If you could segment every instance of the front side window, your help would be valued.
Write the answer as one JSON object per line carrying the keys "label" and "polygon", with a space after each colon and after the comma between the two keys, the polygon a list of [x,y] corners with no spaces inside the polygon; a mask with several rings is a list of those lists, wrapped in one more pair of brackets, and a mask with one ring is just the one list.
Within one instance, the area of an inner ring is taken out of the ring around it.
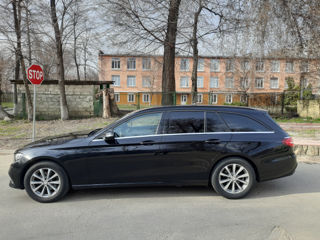
{"label": "front side window", "polygon": [[113,66],[111,66],[113,70],[121,69],[120,68],[120,58],[112,58],[112,64],[111,65]]}
{"label": "front side window", "polygon": [[260,123],[248,117],[242,115],[230,113],[220,113],[220,115],[225,121],[232,132],[253,132],[266,131],[270,131],[270,130]]}
{"label": "front side window", "polygon": [[189,59],[185,58],[182,58],[180,61],[180,71],[189,71]]}
{"label": "front side window", "polygon": [[180,79],[180,87],[183,88],[188,88],[189,86],[189,77],[185,76],[182,76]]}
{"label": "front side window", "polygon": [[197,77],[197,87],[199,88],[203,88],[204,86],[204,77]]}
{"label": "front side window", "polygon": [[219,78],[217,77],[210,77],[210,88],[219,88]]}
{"label": "front side window", "polygon": [[112,75],[113,86],[115,86],[119,87],[120,85],[120,75]]}
{"label": "front side window", "polygon": [[143,58],[142,61],[142,69],[145,70],[151,70],[151,59],[149,58]]}
{"label": "front side window", "polygon": [[204,71],[204,59],[200,58],[198,60],[197,71]]}
{"label": "front side window", "polygon": [[275,89],[279,88],[279,83],[278,78],[271,78],[270,81],[270,87],[271,89]]}
{"label": "front side window", "polygon": [[264,79],[262,78],[256,78],[255,81],[255,88],[264,88]]}
{"label": "front side window", "polygon": [[127,69],[130,70],[135,70],[136,68],[136,58],[128,58],[127,61]]}
{"label": "front side window", "polygon": [[219,116],[217,113],[211,112],[207,112],[206,115],[207,128],[207,132],[224,132],[229,131],[227,127],[223,121]]}
{"label": "front side window", "polygon": [[271,63],[271,72],[280,72],[280,61],[276,60],[272,60]]}
{"label": "front side window", "polygon": [[136,85],[136,77],[134,76],[127,76],[127,86],[130,87],[135,87]]}
{"label": "front side window", "polygon": [[232,78],[226,78],[225,81],[225,87],[228,88],[234,88],[234,79]]}
{"label": "front side window", "polygon": [[212,72],[219,72],[220,70],[220,60],[218,59],[211,59],[210,66],[211,73]]}
{"label": "front side window", "polygon": [[166,133],[197,133],[204,132],[204,112],[190,111],[174,111],[176,112],[171,112],[168,114],[168,118],[166,130]]}
{"label": "front side window", "polygon": [[149,113],[151,114],[147,114],[133,118],[124,123],[120,124],[119,126],[115,127],[113,131],[114,131],[116,137],[141,136],[158,134],[157,133],[158,127],[160,123],[162,115],[162,113]]}

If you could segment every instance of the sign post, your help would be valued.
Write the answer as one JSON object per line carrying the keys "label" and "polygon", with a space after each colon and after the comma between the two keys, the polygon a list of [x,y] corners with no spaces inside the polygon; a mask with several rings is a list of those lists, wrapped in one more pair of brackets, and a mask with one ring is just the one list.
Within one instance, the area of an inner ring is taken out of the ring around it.
{"label": "sign post", "polygon": [[33,98],[33,127],[32,140],[34,143],[35,139],[36,132],[35,129],[35,124],[36,118],[35,120],[36,112],[36,85],[40,85],[42,83],[43,79],[43,71],[40,65],[31,65],[27,70],[27,77],[29,81],[33,84],[33,89],[34,93]]}

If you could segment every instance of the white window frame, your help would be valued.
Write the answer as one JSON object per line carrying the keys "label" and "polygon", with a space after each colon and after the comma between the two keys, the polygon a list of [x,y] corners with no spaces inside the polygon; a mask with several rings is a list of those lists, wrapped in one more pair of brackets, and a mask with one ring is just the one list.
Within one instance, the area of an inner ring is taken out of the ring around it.
{"label": "white window frame", "polygon": [[[216,94],[211,94],[212,104],[217,104],[218,102],[218,95]],[[215,101],[214,102],[214,100],[215,100]]]}
{"label": "white window frame", "polygon": [[220,60],[218,59],[211,59],[210,62],[210,71],[213,72],[220,72]]}
{"label": "white window frame", "polygon": [[[128,93],[127,98],[128,103],[134,103],[135,101],[135,94],[133,93]],[[133,97],[132,101],[130,101],[130,96],[134,96]]]}
{"label": "white window frame", "polygon": [[[226,72],[234,72],[234,59],[226,59]],[[230,70],[229,68],[230,66]]]}
{"label": "white window frame", "polygon": [[[136,58],[134,57],[131,57],[127,58],[127,70],[136,70]],[[134,69],[133,67],[134,64]]]}
{"label": "white window frame", "polygon": [[245,89],[249,88],[249,78],[245,77],[240,77],[240,87]]}
{"label": "white window frame", "polygon": [[[132,75],[128,75],[127,78],[127,87],[136,87],[136,76]],[[132,80],[133,78],[134,80],[134,85],[130,84],[128,83],[130,83],[129,78]]]}
{"label": "white window frame", "polygon": [[[150,95],[151,94],[143,94],[142,97],[142,101],[145,103],[150,103],[150,98],[151,100]],[[145,99],[146,98],[148,99]]]}
{"label": "white window frame", "polygon": [[[270,80],[270,89],[278,89],[279,87],[279,78],[275,77],[271,77]],[[272,80],[277,80],[277,86],[275,86],[277,87],[273,86],[272,82],[274,81]]]}
{"label": "white window frame", "polygon": [[151,77],[149,76],[142,76],[142,87],[149,88],[151,87]]}
{"label": "white window frame", "polygon": [[280,72],[280,61],[278,60],[271,60],[271,72]]}
{"label": "white window frame", "polygon": [[[255,88],[259,89],[263,89],[264,87],[264,78],[260,77],[256,77],[258,78],[255,78]],[[258,83],[258,80],[261,80],[262,85],[261,83],[262,86],[257,86],[261,84]]]}
{"label": "white window frame", "polygon": [[121,68],[121,62],[120,58],[112,58],[111,63],[111,69],[114,70],[120,70]]}
{"label": "white window frame", "polygon": [[[188,99],[188,95],[186,94],[182,94],[181,97],[181,104],[183,105],[187,104]],[[184,100],[184,96],[186,101],[182,101]]]}
{"label": "white window frame", "polygon": [[[198,76],[197,79],[197,88],[204,88],[204,77],[202,76]],[[200,83],[202,84],[199,84]]]}
{"label": "white window frame", "polygon": [[[112,81],[114,81],[113,86],[116,87],[120,87],[120,81],[121,83],[120,76],[121,75],[112,75]],[[116,80],[113,78],[118,78]],[[117,82],[118,79],[118,84]]]}
{"label": "white window frame", "polygon": [[114,93],[115,99],[116,102],[120,102],[120,93]]}
{"label": "white window frame", "polygon": [[225,103],[230,104],[233,102],[233,98],[232,94],[226,94],[225,99]]}
{"label": "white window frame", "polygon": [[[202,93],[198,93],[197,96],[197,103],[202,103],[203,101],[203,94]],[[200,102],[199,100],[200,97]]]}
{"label": "white window frame", "polygon": [[142,70],[151,70],[151,58],[142,58]]}
{"label": "white window frame", "polygon": [[[181,76],[180,79],[180,87],[183,88],[188,88],[189,86],[189,77],[187,76]],[[187,83],[185,84],[182,83]]]}
{"label": "white window frame", "polygon": [[[225,88],[234,88],[234,78],[230,77],[226,77],[228,78],[225,78]],[[231,82],[231,84],[226,84],[229,82]]]}
{"label": "white window frame", "polygon": [[246,95],[242,95],[244,94],[240,95],[240,102],[243,103],[247,103],[248,99],[248,96]]}
{"label": "white window frame", "polygon": [[241,71],[246,72],[250,70],[250,64],[249,60],[242,60],[240,66],[241,64]]}
{"label": "white window frame", "polygon": [[300,69],[302,70],[299,70],[303,73],[309,72],[309,61],[307,60],[302,60],[300,64]]}
{"label": "white window frame", "polygon": [[264,67],[265,63],[264,65],[264,60],[257,60],[256,63],[256,72],[264,72]]}
{"label": "white window frame", "polygon": [[[189,71],[189,59],[187,58],[181,58],[180,61],[180,71],[184,71],[185,72]],[[185,68],[182,68],[182,66],[185,66]],[[181,64],[184,62],[186,64]]]}
{"label": "white window frame", "polygon": [[288,61],[290,60],[286,61],[286,65],[285,69],[286,73],[294,73],[294,61]]}
{"label": "white window frame", "polygon": [[219,88],[219,77],[210,77],[210,88]]}
{"label": "white window frame", "polygon": [[203,72],[204,71],[205,63],[204,59],[202,58],[198,58],[197,72],[198,71],[199,71]]}

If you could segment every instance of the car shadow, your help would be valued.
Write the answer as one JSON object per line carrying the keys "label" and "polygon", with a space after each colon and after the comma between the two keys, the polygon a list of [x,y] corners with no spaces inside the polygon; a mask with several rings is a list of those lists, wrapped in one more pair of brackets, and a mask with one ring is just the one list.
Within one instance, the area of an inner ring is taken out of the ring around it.
{"label": "car shadow", "polygon": [[[90,200],[111,199],[144,198],[166,198],[189,197],[219,197],[217,193],[215,193],[212,187],[123,187],[119,188],[113,188],[91,189],[71,191],[65,198],[64,201],[85,201]],[[248,196],[242,200],[249,199],[275,197],[298,194],[315,193],[320,193],[320,185],[318,181],[320,178],[320,164],[316,164],[313,166],[304,163],[299,165],[299,167],[294,175],[287,177],[259,183],[254,187]]]}

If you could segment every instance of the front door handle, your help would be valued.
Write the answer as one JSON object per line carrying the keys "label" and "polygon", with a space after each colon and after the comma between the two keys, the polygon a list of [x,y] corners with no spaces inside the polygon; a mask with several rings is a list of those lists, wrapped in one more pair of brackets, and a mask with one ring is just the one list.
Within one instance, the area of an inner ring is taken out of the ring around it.
{"label": "front door handle", "polygon": [[148,140],[140,142],[141,145],[153,145],[155,142],[151,140]]}
{"label": "front door handle", "polygon": [[218,139],[209,139],[205,141],[205,143],[212,144],[219,144],[221,141]]}

